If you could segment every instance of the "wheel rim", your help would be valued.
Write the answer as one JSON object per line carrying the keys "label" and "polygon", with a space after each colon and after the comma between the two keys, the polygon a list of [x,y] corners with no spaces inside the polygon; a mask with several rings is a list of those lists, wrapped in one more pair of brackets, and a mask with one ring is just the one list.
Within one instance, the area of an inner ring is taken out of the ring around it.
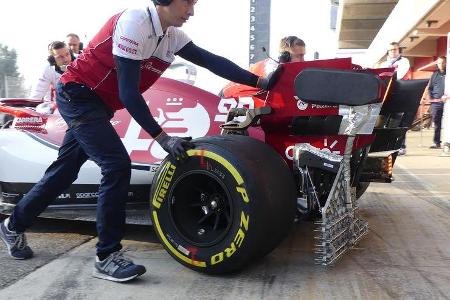
{"label": "wheel rim", "polygon": [[216,175],[200,170],[185,173],[175,182],[171,191],[169,205],[169,214],[177,232],[187,241],[191,244],[198,247],[205,247],[213,245],[219,242],[225,237],[231,226],[233,218],[232,214],[233,210],[233,204],[228,190],[222,181]]}

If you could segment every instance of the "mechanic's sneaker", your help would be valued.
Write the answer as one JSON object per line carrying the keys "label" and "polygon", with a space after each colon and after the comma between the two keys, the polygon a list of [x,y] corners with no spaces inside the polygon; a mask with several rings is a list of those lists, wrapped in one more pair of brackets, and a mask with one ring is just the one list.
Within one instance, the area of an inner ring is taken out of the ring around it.
{"label": "mechanic's sneaker", "polygon": [[448,157],[450,156],[450,143],[445,143],[444,145],[442,154],[439,156],[443,156]]}
{"label": "mechanic's sneaker", "polygon": [[9,255],[13,258],[18,260],[22,260],[30,258],[33,256],[33,252],[27,244],[26,237],[24,233],[19,233],[15,231],[9,229],[9,217],[7,219],[0,223],[0,237],[6,245]]}
{"label": "mechanic's sneaker", "polygon": [[118,251],[111,254],[101,262],[96,256],[96,260],[93,275],[94,277],[107,280],[118,282],[125,282],[133,279],[144,274],[146,271],[145,267],[141,265],[136,265],[128,258],[124,257],[124,251]]}
{"label": "mechanic's sneaker", "polygon": [[406,155],[406,148],[400,148],[398,152],[398,154],[399,156]]}

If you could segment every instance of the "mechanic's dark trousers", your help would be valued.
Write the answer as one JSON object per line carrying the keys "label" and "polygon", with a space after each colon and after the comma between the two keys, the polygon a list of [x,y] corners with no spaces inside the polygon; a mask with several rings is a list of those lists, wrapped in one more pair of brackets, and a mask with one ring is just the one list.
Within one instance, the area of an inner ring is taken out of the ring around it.
{"label": "mechanic's dark trousers", "polygon": [[99,240],[97,244],[97,255],[104,256],[121,249],[121,241],[124,235],[125,223],[125,204],[127,197],[131,173],[131,162],[128,154],[118,135],[109,121],[113,115],[100,98],[88,88],[74,83],[69,83],[63,86],[60,82],[57,86],[57,103],[59,111],[69,127],[65,135],[62,146],[60,147],[57,160],[52,163],[41,180],[23,197],[14,209],[10,221],[13,229],[21,233],[31,226],[36,217],[58,196],[70,186],[76,179],[81,166],[89,158],[101,168],[102,178],[99,190],[97,213],[97,228]]}
{"label": "mechanic's dark trousers", "polygon": [[443,110],[444,106],[443,103],[431,103],[431,108],[432,120],[434,124],[434,132],[433,143],[437,145],[441,143],[441,132],[442,124]]}

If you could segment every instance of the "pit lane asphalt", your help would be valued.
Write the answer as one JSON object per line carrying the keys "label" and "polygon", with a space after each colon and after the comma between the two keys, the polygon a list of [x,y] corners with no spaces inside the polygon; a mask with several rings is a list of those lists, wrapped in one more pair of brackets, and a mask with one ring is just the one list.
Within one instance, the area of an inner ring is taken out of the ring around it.
{"label": "pit lane asphalt", "polygon": [[225,276],[209,276],[190,271],[174,261],[154,240],[152,233],[146,226],[128,227],[128,234],[124,242],[136,262],[144,264],[148,269],[148,273],[138,280],[124,285],[91,278],[95,241],[94,225],[87,223],[57,221],[39,221],[29,239],[37,255],[35,259],[24,262],[12,262],[4,256],[4,247],[0,246],[0,262],[2,278],[4,273],[19,274],[0,290],[0,299],[232,299],[450,299],[450,184],[450,157],[439,157],[440,151],[428,149],[431,139],[431,131],[426,131],[422,141],[418,132],[411,132],[408,137],[408,155],[398,159],[395,171],[396,180],[392,185],[372,184],[360,203],[361,214],[369,222],[370,232],[360,243],[358,248],[349,252],[333,267],[322,267],[313,264],[313,223],[304,222],[297,224],[291,234],[274,252],[239,273]]}

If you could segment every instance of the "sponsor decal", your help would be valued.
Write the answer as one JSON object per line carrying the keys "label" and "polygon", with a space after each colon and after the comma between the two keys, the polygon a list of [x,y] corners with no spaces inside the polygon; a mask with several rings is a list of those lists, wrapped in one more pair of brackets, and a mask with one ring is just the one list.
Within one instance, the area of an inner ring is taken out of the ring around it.
{"label": "sponsor decal", "polygon": [[299,97],[295,96],[294,97],[297,102],[297,106],[299,110],[303,111],[307,109],[309,107],[313,109],[322,109],[335,108],[338,106],[323,105],[313,104],[312,103],[310,107],[309,104],[302,101]]}
{"label": "sponsor decal", "polygon": [[[319,148],[324,151],[330,152],[336,154],[341,154],[340,150],[333,150],[333,148],[335,148],[338,143],[338,141],[336,140],[332,141],[330,145],[329,142],[327,138],[326,137],[323,141],[323,145],[314,145],[314,146]],[[294,158],[294,151],[295,145],[290,145],[292,146],[288,146],[285,151],[285,155],[287,159],[292,161]],[[332,165],[327,167],[331,167],[332,169]]]}
{"label": "sponsor decal", "polygon": [[135,55],[137,54],[137,49],[134,49],[130,47],[120,44],[118,44],[118,48],[125,52]]}
{"label": "sponsor decal", "polygon": [[[198,102],[192,107],[183,107],[184,98],[167,98],[165,103],[166,107],[157,108],[158,113],[153,116],[164,131],[181,136],[190,136],[194,138],[205,136],[210,129],[210,118],[208,113],[204,106]],[[132,155],[132,151],[150,151],[151,156],[158,160],[164,159],[167,154],[158,143],[154,141],[151,137],[145,138],[141,136],[142,129],[138,123],[133,119],[131,119],[122,141],[129,154]],[[167,111],[176,107],[179,111],[171,112]]]}
{"label": "sponsor decal", "polygon": [[76,199],[83,199],[98,198],[98,192],[87,192],[85,193],[76,193],[75,196]]}
{"label": "sponsor decal", "polygon": [[[227,98],[221,99],[218,105],[218,108],[219,114],[216,115],[214,121],[222,123],[226,122],[227,116],[228,113],[230,109],[235,108],[244,108],[253,109],[255,105],[254,104],[254,100],[250,97],[241,97],[238,102],[235,98]],[[240,122],[244,121],[246,117],[242,115],[242,117],[235,118]]]}
{"label": "sponsor decal", "polygon": [[2,196],[8,198],[21,196],[23,194],[13,193],[2,192]]}
{"label": "sponsor decal", "polygon": [[338,106],[323,105],[313,104],[312,103],[311,108],[319,109],[330,108],[334,108]]}
{"label": "sponsor decal", "polygon": [[205,169],[217,175],[220,179],[225,180],[226,175],[225,175],[223,171],[221,170],[216,166],[208,160],[206,160],[205,161],[204,156],[200,156],[200,167]]}
{"label": "sponsor decal", "polygon": [[221,262],[226,258],[230,258],[237,250],[239,248],[240,248],[245,238],[245,233],[248,231],[249,223],[250,216],[245,214],[244,212],[241,212],[241,217],[239,230],[237,232],[232,242],[231,242],[229,247],[228,247],[223,251],[216,254],[211,257],[210,262],[211,265],[215,265]]}
{"label": "sponsor decal", "polygon": [[159,209],[164,201],[174,174],[176,170],[176,166],[168,162],[164,167],[164,168],[160,176],[163,180],[159,180],[153,199],[152,203],[155,208]]}
{"label": "sponsor decal", "polygon": [[297,106],[299,110],[303,111],[307,109],[308,107],[308,103],[303,102],[302,100],[298,100],[297,102]]}
{"label": "sponsor decal", "polygon": [[139,47],[139,43],[129,38],[122,36],[120,36],[120,39],[129,43],[137,47],[138,45]]}
{"label": "sponsor decal", "polygon": [[16,118],[16,124],[24,124],[22,123],[33,124],[31,123],[42,124],[43,122],[43,121],[42,117],[18,117],[20,118]]}
{"label": "sponsor decal", "polygon": [[141,64],[141,69],[144,69],[161,75],[163,72],[164,71],[159,69],[155,67],[154,67],[152,62],[148,60],[146,61],[144,60]]}
{"label": "sponsor decal", "polygon": [[323,142],[323,147],[326,149],[323,149],[333,153],[338,154],[340,154],[340,151],[338,150],[333,150],[333,149],[338,143],[338,141],[337,140],[331,141],[333,142],[329,145],[328,139],[326,137]]}

